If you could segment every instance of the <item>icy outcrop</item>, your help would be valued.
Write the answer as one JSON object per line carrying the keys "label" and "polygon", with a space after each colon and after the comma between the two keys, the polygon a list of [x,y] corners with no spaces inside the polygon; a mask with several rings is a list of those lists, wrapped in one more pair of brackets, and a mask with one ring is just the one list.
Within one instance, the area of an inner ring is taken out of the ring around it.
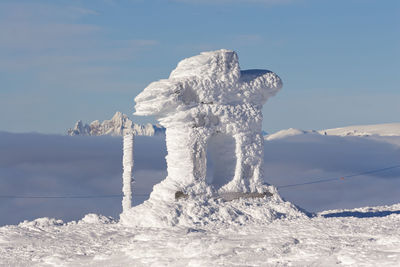
{"label": "icy outcrop", "polygon": [[[262,169],[264,140],[262,134],[262,107],[269,97],[274,96],[282,87],[281,79],[273,72],[266,70],[240,70],[237,54],[233,51],[223,49],[204,53],[182,60],[168,78],[152,83],[135,98],[136,115],[154,115],[162,126],[166,128],[167,160],[168,176],[160,183],[155,185],[148,201],[121,214],[121,222],[131,225],[163,226],[172,225],[191,225],[215,223],[242,223],[257,220],[269,221],[280,218],[301,216],[305,215],[294,206],[282,200],[275,188],[264,183]],[[211,179],[207,179],[207,159],[214,163],[214,172]],[[246,197],[227,201],[226,196],[230,194],[237,196],[265,196],[263,197]]]}
{"label": "icy outcrop", "polygon": [[88,136],[99,136],[104,135],[121,136],[125,130],[131,130],[135,135],[146,136],[152,136],[161,134],[161,135],[165,133],[165,129],[162,127],[157,125],[153,125],[149,123],[145,125],[141,125],[133,123],[128,117],[128,116],[120,112],[116,112],[112,119],[101,122],[97,120],[89,124],[85,124],[80,120],[76,123],[74,128],[68,129],[67,134],[71,136],[79,135]]}
{"label": "icy outcrop", "polygon": [[[141,93],[135,98],[136,106],[136,115],[154,115],[166,131],[168,177],[160,184],[155,187],[151,197],[166,200],[172,200],[176,191],[181,191],[187,194],[210,194],[215,191],[246,192],[263,191],[262,163],[263,159],[262,115],[261,108],[268,98],[276,94],[282,86],[281,79],[273,72],[266,70],[240,70],[237,54],[233,51],[223,50],[205,52],[193,57],[182,60],[171,73],[169,78],[152,83]],[[215,165],[224,164],[225,168],[219,169],[233,168],[231,177],[225,177],[227,172],[214,174],[214,178],[211,185],[206,183],[206,160],[207,145],[214,139],[222,140],[213,145],[220,145],[226,155],[235,155],[236,161],[230,164],[226,162],[219,156]],[[221,184],[221,179],[228,182],[220,187],[212,186]],[[228,147],[224,146],[224,142],[234,144]]]}
{"label": "icy outcrop", "polygon": [[100,215],[92,213],[88,213],[90,214],[87,214],[77,223],[82,224],[112,224],[116,222],[112,217]]}

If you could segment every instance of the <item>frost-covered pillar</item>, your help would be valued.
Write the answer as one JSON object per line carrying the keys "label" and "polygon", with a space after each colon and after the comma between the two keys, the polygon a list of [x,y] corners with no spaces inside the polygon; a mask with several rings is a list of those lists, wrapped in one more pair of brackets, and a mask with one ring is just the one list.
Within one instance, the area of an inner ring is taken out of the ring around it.
{"label": "frost-covered pillar", "polygon": [[134,135],[131,131],[123,136],[123,190],[122,188],[123,194],[123,198],[122,202],[123,212],[124,212],[130,209],[132,205],[132,184],[134,180],[133,177],[133,170],[134,162],[133,157]]}

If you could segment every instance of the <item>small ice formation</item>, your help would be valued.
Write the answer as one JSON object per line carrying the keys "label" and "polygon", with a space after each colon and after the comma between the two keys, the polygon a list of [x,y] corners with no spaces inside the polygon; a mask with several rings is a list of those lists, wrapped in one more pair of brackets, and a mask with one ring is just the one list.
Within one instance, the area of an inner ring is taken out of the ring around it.
{"label": "small ice formation", "polygon": [[[282,80],[274,72],[259,69],[247,70],[240,70],[237,53],[233,51],[224,49],[205,53],[182,60],[167,78],[150,84],[135,99],[136,115],[155,116],[161,125],[166,128],[166,141],[168,154],[166,158],[168,175],[161,183],[155,185],[148,201],[122,214],[121,220],[138,216],[132,210],[142,213],[151,210],[158,210],[156,217],[170,209],[176,211],[164,216],[164,220],[177,222],[176,216],[184,217],[183,213],[193,219],[193,215],[187,215],[195,210],[211,214],[222,207],[207,210],[206,205],[230,199],[229,194],[248,193],[264,195],[264,199],[274,199],[275,204],[282,202],[274,187],[266,185],[263,180],[263,165],[262,107],[270,96],[274,96],[282,87]],[[207,160],[212,160],[214,167],[213,179],[206,179],[207,167]],[[222,212],[230,214],[234,208],[231,204],[223,204],[229,211]],[[186,207],[172,207],[176,202],[186,202]],[[241,198],[237,203],[241,202],[253,200]],[[200,201],[205,201],[200,208]],[[190,209],[191,205],[196,208]]]}

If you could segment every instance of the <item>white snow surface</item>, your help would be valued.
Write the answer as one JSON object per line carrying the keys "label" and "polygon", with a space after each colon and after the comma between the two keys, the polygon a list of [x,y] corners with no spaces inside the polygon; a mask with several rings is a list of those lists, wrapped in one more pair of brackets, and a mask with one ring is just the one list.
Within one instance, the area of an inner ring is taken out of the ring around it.
{"label": "white snow surface", "polygon": [[152,136],[162,134],[164,134],[165,130],[164,128],[157,125],[153,125],[149,123],[145,125],[140,125],[132,122],[127,115],[120,112],[116,112],[113,117],[109,120],[105,120],[101,122],[97,120],[94,121],[89,124],[84,124],[81,120],[77,121],[74,127],[67,130],[67,135],[74,136],[78,135],[83,136],[100,136],[104,135],[119,136],[123,135],[124,131],[129,130],[136,135],[145,136]]}
{"label": "white snow surface", "polygon": [[212,225],[245,225],[253,223],[262,223],[271,222],[277,219],[283,218],[292,219],[306,216],[305,213],[289,202],[283,201],[273,186],[269,186],[268,191],[274,194],[270,197],[258,198],[241,198],[237,200],[226,201],[218,196],[200,195],[191,196],[186,199],[182,199],[175,201],[155,201],[151,199],[121,214],[121,223],[132,226],[154,227],[158,228],[176,226],[194,227]]}
{"label": "white snow surface", "polygon": [[352,210],[333,210],[320,213],[313,217],[282,218],[271,221],[253,221],[245,224],[233,223],[200,224],[192,227],[180,226],[162,228],[148,227],[131,227],[118,223],[110,218],[94,214],[90,214],[78,222],[65,223],[53,219],[41,218],[34,221],[0,228],[0,265],[5,266],[400,266],[400,204],[390,206],[368,207]]}

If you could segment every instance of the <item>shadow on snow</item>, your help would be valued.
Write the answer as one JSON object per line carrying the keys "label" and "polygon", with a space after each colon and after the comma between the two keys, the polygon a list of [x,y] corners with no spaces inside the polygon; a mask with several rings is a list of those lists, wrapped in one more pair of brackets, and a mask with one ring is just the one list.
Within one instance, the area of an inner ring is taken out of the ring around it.
{"label": "shadow on snow", "polygon": [[353,211],[349,211],[337,212],[321,215],[326,218],[333,217],[349,217],[364,218],[379,217],[383,217],[388,216],[394,214],[400,214],[400,210],[395,210],[397,211],[375,211],[367,212]]}

